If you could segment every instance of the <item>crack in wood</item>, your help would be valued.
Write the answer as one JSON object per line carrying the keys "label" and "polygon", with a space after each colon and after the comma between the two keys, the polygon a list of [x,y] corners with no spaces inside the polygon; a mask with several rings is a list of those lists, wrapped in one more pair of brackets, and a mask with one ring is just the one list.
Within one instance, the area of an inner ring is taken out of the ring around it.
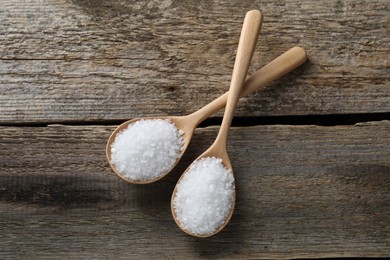
{"label": "crack in wood", "polygon": [[[354,125],[361,123],[390,120],[390,113],[361,113],[359,114],[338,114],[316,115],[291,115],[269,116],[239,117],[234,117],[232,124],[233,127],[258,126],[265,125],[306,125],[329,126]],[[92,125],[105,125],[109,126],[114,125],[118,125],[128,120],[128,119],[105,119],[101,120],[74,120],[37,122],[5,123],[0,123],[0,126],[31,127],[43,127],[56,124],[65,125],[85,126]],[[203,128],[211,126],[220,125],[222,121],[222,117],[212,117],[207,119],[198,126],[198,128]]]}

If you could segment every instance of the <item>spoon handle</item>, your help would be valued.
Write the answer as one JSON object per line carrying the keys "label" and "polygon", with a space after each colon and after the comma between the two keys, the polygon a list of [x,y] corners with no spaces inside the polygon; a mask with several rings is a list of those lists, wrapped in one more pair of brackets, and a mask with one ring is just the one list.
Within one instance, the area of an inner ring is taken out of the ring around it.
{"label": "spoon handle", "polygon": [[240,96],[241,89],[244,84],[248,70],[256,45],[262,22],[262,13],[258,10],[251,10],[246,14],[241,33],[234,66],[229,90],[229,94],[223,119],[220,130],[216,139],[215,143],[223,144],[226,146],[227,137],[237,103]]}
{"label": "spoon handle", "polygon": [[[301,65],[307,60],[307,56],[305,50],[300,47],[293,47],[281,55],[259,70],[249,78],[245,82],[245,84],[240,94],[240,97],[244,97],[255,91],[263,88],[269,83],[283,76],[292,71]],[[192,122],[196,122],[196,126],[200,123],[214,114],[224,107],[225,107],[228,97],[229,92],[227,92],[222,95],[199,110],[189,115]]]}

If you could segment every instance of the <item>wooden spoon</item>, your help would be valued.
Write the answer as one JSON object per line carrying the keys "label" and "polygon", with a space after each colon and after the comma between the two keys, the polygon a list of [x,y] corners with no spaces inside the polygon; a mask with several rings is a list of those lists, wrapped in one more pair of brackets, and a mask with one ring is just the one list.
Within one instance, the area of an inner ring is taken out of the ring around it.
{"label": "wooden spoon", "polygon": [[[301,65],[308,59],[305,50],[300,47],[293,47],[256,72],[254,75],[247,79],[243,88],[240,94],[240,97],[244,97],[251,93],[264,87],[269,83],[292,71]],[[186,150],[191,140],[194,131],[197,126],[206,119],[220,110],[226,105],[228,95],[229,91],[213,101],[199,110],[189,115],[183,116],[157,117],[147,117],[143,119],[169,119],[176,127],[184,132],[183,139],[184,143],[180,156],[172,167],[172,170]],[[121,178],[127,182],[135,184],[146,184],[154,182],[166,176],[170,171],[167,172],[156,178],[144,181],[136,181],[128,179],[119,172],[111,161],[111,146],[114,141],[117,134],[127,128],[131,124],[137,121],[141,120],[141,118],[136,118],[125,122],[116,128],[109,138],[106,147],[106,155],[110,165],[114,172]]]}
{"label": "wooden spoon", "polygon": [[[235,69],[236,73],[233,73],[234,84],[238,84],[243,85],[249,65],[261,27],[262,21],[262,13],[258,10],[252,10],[247,13],[244,22],[238,50],[238,55],[239,59],[236,59]],[[183,132],[183,145],[180,156],[176,161],[172,168],[176,165],[178,161],[188,146],[194,130],[199,123],[206,118],[207,112],[210,112],[215,109],[215,105],[220,105],[214,103],[206,109],[185,117],[159,117],[159,119],[169,119],[175,126]],[[134,119],[129,121],[128,121],[121,125],[113,132],[108,141],[106,148],[106,154],[109,162],[112,168],[117,175],[126,181],[137,184],[145,184],[153,182],[165,176],[169,171],[160,175],[155,178],[147,180],[132,180],[127,178],[121,174],[112,162],[111,157],[111,147],[117,134],[124,129],[128,127],[128,125],[140,120],[142,119]],[[157,117],[150,117],[147,119],[158,119]],[[238,98],[239,92],[237,92],[237,100]]]}
{"label": "wooden spoon", "polygon": [[[243,86],[256,44],[260,27],[259,26],[261,19],[261,13],[257,11],[251,11],[247,13],[243,26],[237,51],[237,54],[234,66],[226,107],[220,130],[214,142],[209,149],[208,149],[196,159],[196,161],[208,157],[213,157],[221,159],[224,166],[233,174],[231,165],[227,151],[227,139],[229,130],[237,103],[239,99],[242,86]],[[234,181],[233,184],[233,195],[230,211],[222,225],[217,228],[212,234],[204,234],[192,233],[184,228],[178,219],[175,211],[174,200],[176,196],[177,188],[181,181],[188,172],[190,166],[182,175],[177,184],[173,192],[171,203],[171,210],[176,223],[182,230],[188,234],[199,237],[207,237],[217,234],[228,223],[233,213],[235,201],[235,194]],[[210,174],[214,174],[211,171]]]}

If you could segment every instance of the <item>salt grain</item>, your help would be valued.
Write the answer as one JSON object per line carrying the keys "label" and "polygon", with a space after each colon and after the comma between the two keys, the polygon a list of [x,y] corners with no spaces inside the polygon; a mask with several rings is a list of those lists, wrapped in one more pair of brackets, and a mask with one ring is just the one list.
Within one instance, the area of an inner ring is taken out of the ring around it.
{"label": "salt grain", "polygon": [[173,167],[176,161],[180,156],[183,145],[182,133],[169,119],[142,119],[130,125],[124,130],[117,135],[111,146],[111,162],[122,175],[126,178],[133,181],[142,181],[153,180],[164,175]]}
{"label": "salt grain", "polygon": [[200,235],[210,235],[216,231],[221,226],[222,226],[231,210],[232,205],[234,198],[234,177],[230,170],[224,167],[221,159],[213,157],[207,157],[193,162],[189,169],[177,185],[176,188],[176,194],[173,200],[173,205],[176,216],[179,223],[182,228],[193,234]]}

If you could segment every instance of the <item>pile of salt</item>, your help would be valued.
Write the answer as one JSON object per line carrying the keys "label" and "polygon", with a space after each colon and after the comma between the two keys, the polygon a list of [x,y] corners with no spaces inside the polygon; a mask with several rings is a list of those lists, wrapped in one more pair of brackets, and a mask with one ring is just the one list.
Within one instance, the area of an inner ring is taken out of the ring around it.
{"label": "pile of salt", "polygon": [[169,172],[179,157],[183,146],[182,131],[178,129],[170,120],[156,119],[143,119],[129,125],[128,128],[118,134],[111,146],[111,162],[124,177],[133,181],[138,181],[153,180]]}
{"label": "pile of salt", "polygon": [[231,209],[234,199],[234,179],[233,175],[222,163],[221,159],[213,157],[206,157],[192,163],[188,171],[176,186],[176,194],[173,200],[173,205],[177,220],[182,228],[193,234],[200,235],[209,235],[215,232],[225,221]]}

